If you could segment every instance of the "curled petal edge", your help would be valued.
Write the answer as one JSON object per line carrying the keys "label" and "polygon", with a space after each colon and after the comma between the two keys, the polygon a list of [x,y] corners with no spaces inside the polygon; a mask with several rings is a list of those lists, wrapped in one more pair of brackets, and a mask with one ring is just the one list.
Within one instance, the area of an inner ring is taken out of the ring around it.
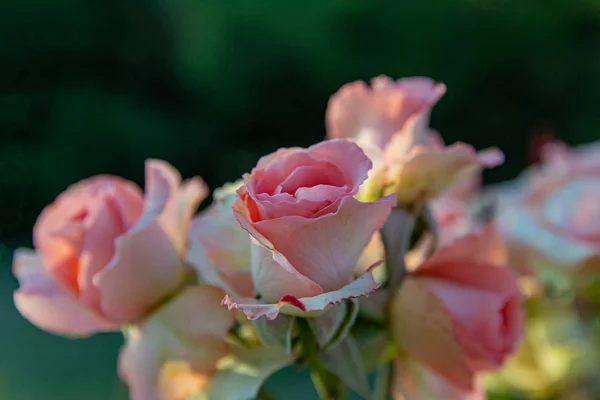
{"label": "curled petal edge", "polygon": [[241,299],[239,303],[226,294],[222,302],[230,310],[235,309],[239,309],[243,311],[248,319],[254,320],[264,316],[269,320],[275,319],[280,312],[285,314],[308,317],[313,316],[319,312],[324,310],[330,305],[336,304],[345,299],[367,296],[373,292],[381,286],[381,282],[376,281],[373,274],[374,268],[380,265],[383,261],[379,261],[370,267],[367,272],[357,279],[338,290],[321,294],[311,297],[298,298],[292,295],[284,295],[276,304],[261,304],[257,299]]}

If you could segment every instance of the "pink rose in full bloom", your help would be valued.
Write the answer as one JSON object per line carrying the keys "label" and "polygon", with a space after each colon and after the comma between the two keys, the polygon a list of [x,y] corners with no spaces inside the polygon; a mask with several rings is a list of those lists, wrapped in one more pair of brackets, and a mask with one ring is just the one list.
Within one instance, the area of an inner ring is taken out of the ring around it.
{"label": "pink rose in full bloom", "polygon": [[429,128],[429,116],[432,108],[446,91],[445,85],[435,83],[432,79],[421,77],[405,78],[394,81],[383,75],[372,80],[371,87],[360,81],[347,84],[331,97],[327,112],[327,129],[329,137],[342,137],[354,140],[362,147],[374,164],[373,170],[359,191],[359,199],[374,199],[383,194],[396,192],[399,205],[405,206],[435,198],[459,179],[482,168],[497,166],[503,162],[503,154],[494,148],[478,154],[470,145],[459,142],[446,147],[437,133]]}
{"label": "pink rose in full bloom", "polygon": [[163,161],[149,160],[146,164],[146,190],[145,197],[136,185],[119,177],[103,175],[84,180],[70,187],[42,211],[34,227],[34,243],[36,250],[18,249],[14,257],[14,272],[21,285],[14,295],[15,304],[23,316],[42,329],[64,335],[86,335],[97,331],[118,329],[121,324],[138,320],[148,314],[158,302],[181,287],[188,274],[183,261],[188,221],[207,191],[202,181],[196,178],[182,184],[180,175],[173,167]]}
{"label": "pink rose in full bloom", "polygon": [[509,269],[505,267],[506,255],[502,241],[490,225],[486,230],[460,238],[450,245],[438,250],[404,280],[393,302],[392,313],[392,330],[395,340],[407,354],[426,366],[457,389],[469,393],[475,389],[477,372],[497,369],[515,349],[522,335],[524,314],[522,307],[522,296],[519,290],[517,276]]}
{"label": "pink rose in full bloom", "polygon": [[581,272],[588,270],[598,271],[600,256],[600,142],[586,145],[576,148],[570,148],[561,143],[550,142],[543,146],[541,154],[541,163],[532,167],[516,180],[492,190],[492,196],[496,201],[496,217],[498,226],[510,245],[511,253],[522,264],[522,272],[530,274],[535,268],[536,260],[543,260],[545,264],[556,266],[567,272],[572,272],[573,277],[582,277]]}
{"label": "pink rose in full bloom", "polygon": [[330,140],[313,145],[307,149],[297,148],[282,149],[260,159],[256,167],[244,177],[244,185],[238,191],[239,199],[233,206],[235,216],[240,224],[255,240],[252,250],[251,274],[260,299],[244,299],[226,298],[227,305],[244,310],[250,319],[263,315],[272,320],[283,306],[282,311],[295,313],[321,310],[345,298],[362,296],[375,290],[379,285],[373,278],[370,271],[353,281],[352,272],[361,253],[375,231],[382,226],[395,202],[395,196],[391,195],[374,202],[360,202],[355,197],[360,184],[364,181],[372,163],[356,144],[345,140]]}

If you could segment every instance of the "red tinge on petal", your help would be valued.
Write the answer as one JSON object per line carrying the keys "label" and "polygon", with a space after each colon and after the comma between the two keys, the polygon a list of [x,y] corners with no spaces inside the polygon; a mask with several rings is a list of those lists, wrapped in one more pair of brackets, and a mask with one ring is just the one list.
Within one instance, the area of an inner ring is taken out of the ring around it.
{"label": "red tinge on petal", "polygon": [[294,296],[292,295],[285,295],[287,296],[283,296],[280,300],[279,303],[288,303],[302,310],[302,311],[306,311],[306,307],[304,303]]}

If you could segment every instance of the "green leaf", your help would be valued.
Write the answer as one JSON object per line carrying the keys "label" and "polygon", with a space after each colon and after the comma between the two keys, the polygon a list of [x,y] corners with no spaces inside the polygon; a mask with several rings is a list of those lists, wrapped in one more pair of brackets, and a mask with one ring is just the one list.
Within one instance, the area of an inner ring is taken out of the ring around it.
{"label": "green leaf", "polygon": [[339,377],[343,383],[366,399],[372,399],[369,386],[367,373],[364,367],[359,347],[357,343],[352,336],[348,335],[334,346],[328,349],[323,353],[322,358],[323,364],[325,368]]}
{"label": "green leaf", "polygon": [[382,365],[378,368],[376,376],[374,392],[373,396],[374,400],[388,400],[391,396],[390,390],[393,377],[394,369],[393,364],[394,363],[390,362]]}
{"label": "green leaf", "polygon": [[335,345],[346,336],[356,320],[359,308],[358,299],[349,299],[339,303],[334,306],[324,314],[317,317],[306,319],[309,325],[316,338],[318,346],[322,349],[326,349]]}
{"label": "green leaf", "polygon": [[291,354],[292,348],[292,339],[295,323],[295,317],[283,315],[279,315],[275,320],[269,320],[265,318],[259,318],[252,321],[252,323],[261,341],[265,346],[270,347],[277,346],[283,348],[289,354]]}
{"label": "green leaf", "polygon": [[345,301],[346,307],[346,314],[344,319],[339,327],[335,335],[325,348],[325,349],[336,346],[339,342],[346,338],[355,322],[357,318],[360,306],[359,305],[359,301],[356,297],[352,299],[348,299]]}
{"label": "green leaf", "polygon": [[310,327],[316,338],[318,346],[322,348],[326,347],[333,339],[336,335],[339,329],[343,323],[346,316],[347,307],[345,300],[331,307],[328,311],[321,315],[313,318],[306,319]]}

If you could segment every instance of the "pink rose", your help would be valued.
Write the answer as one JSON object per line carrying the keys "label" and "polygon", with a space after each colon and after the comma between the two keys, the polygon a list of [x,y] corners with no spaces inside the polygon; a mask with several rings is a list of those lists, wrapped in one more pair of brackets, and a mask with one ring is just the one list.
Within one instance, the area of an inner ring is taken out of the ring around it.
{"label": "pink rose", "polygon": [[217,361],[229,354],[230,349],[225,340],[226,335],[234,323],[234,316],[220,304],[224,294],[219,288],[206,285],[187,287],[172,300],[152,314],[138,325],[132,326],[127,330],[126,341],[119,358],[119,372],[123,380],[129,385],[131,400],[185,400],[203,390],[217,370]]}
{"label": "pink rose", "polygon": [[479,154],[469,145],[462,143],[445,146],[438,134],[429,128],[429,116],[432,108],[447,90],[444,84],[436,84],[432,79],[420,77],[406,78],[394,81],[387,77],[381,76],[373,79],[371,89],[362,81],[350,83],[340,89],[330,100],[327,112],[327,124],[328,136],[348,138],[357,142],[372,160],[374,167],[368,179],[361,188],[359,198],[365,200],[375,199],[382,193],[386,194],[395,192],[400,207],[434,199],[460,178],[486,167],[497,166],[503,162],[503,154],[494,148]]}
{"label": "pink rose", "polygon": [[431,369],[457,388],[466,391],[472,391],[477,371],[496,370],[515,349],[522,334],[524,317],[521,296],[516,275],[504,266],[506,256],[502,242],[491,226],[483,232],[466,236],[437,251],[405,279],[393,303],[392,318],[394,322],[392,327],[395,340],[408,354]]}
{"label": "pink rose", "polygon": [[515,181],[500,187],[496,191],[496,216],[499,227],[511,246],[511,253],[519,253],[522,259],[526,253],[533,259],[540,258],[549,260],[552,264],[573,272],[575,276],[587,267],[597,269],[597,261],[600,254],[600,142],[572,149],[561,143],[552,142],[545,145],[542,152],[542,163],[531,168]]}
{"label": "pink rose", "polygon": [[[362,138],[367,138],[376,147],[384,149],[396,134],[400,132],[409,121],[422,120],[426,123],[431,109],[444,94],[446,90],[445,85],[424,77],[417,77],[405,78],[395,81],[384,75],[372,79],[370,88],[364,81],[356,81],[345,85],[329,99],[326,115],[328,137],[354,139],[360,142]],[[422,133],[426,135],[429,129],[425,129]]]}
{"label": "pink rose", "polygon": [[118,177],[103,175],[84,180],[72,186],[41,212],[34,228],[34,244],[37,252],[21,249],[16,251],[14,259],[14,272],[20,282],[20,289],[14,293],[15,304],[21,313],[34,324],[45,330],[66,335],[83,335],[103,330],[117,329],[119,325],[142,318],[161,300],[179,288],[185,280],[187,272],[182,260],[188,223],[198,204],[207,195],[203,182],[197,178],[182,184],[178,172],[167,163],[150,159],[146,164],[146,198],[135,184]]}
{"label": "pink rose", "polygon": [[320,310],[345,298],[366,295],[378,287],[370,271],[352,282],[352,271],[362,251],[375,231],[382,226],[395,202],[395,197],[391,195],[374,202],[360,202],[354,197],[372,165],[358,146],[346,140],[328,140],[305,149],[297,148],[282,149],[261,159],[251,173],[244,177],[244,186],[238,190],[240,199],[233,206],[238,223],[258,242],[252,249],[251,271],[255,287],[261,300],[226,298],[227,305],[244,310],[250,319],[265,315],[270,319],[274,319],[282,306],[286,312],[306,312]]}

